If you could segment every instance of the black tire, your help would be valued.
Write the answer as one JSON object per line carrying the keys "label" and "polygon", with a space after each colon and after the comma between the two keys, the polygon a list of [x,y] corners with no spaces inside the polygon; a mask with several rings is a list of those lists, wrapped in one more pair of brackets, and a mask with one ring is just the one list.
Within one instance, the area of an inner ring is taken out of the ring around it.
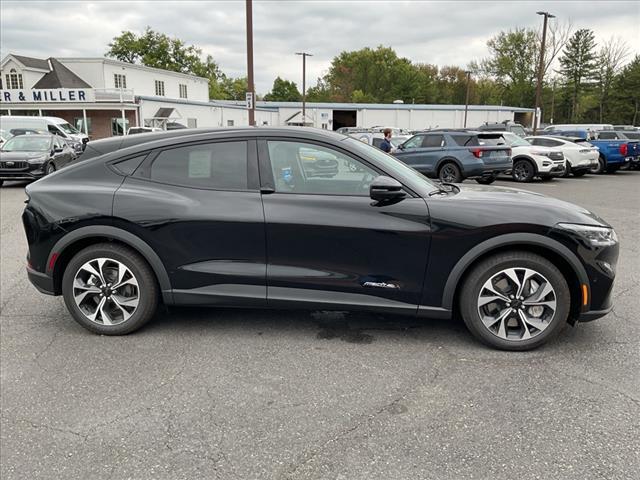
{"label": "black tire", "polygon": [[462,174],[459,167],[455,163],[451,162],[445,162],[440,168],[438,172],[438,177],[441,182],[448,183],[459,183],[463,181]]}
{"label": "black tire", "polygon": [[[485,344],[498,349],[520,351],[533,349],[541,345],[559,333],[566,324],[570,308],[570,291],[563,275],[551,262],[543,257],[529,252],[519,251],[513,251],[494,255],[482,261],[474,267],[467,277],[462,286],[460,298],[460,310],[466,326],[475,337]],[[510,340],[501,338],[487,328],[481,320],[478,304],[478,299],[485,282],[493,276],[505,269],[514,267],[519,268],[528,268],[537,271],[546,278],[555,291],[556,301],[556,310],[547,327],[529,339],[519,340]]]}
{"label": "black tire", "polygon": [[45,175],[49,175],[55,172],[56,170],[56,168],[52,160],[49,162],[48,162],[45,168]]}
{"label": "black tire", "polygon": [[514,162],[512,169],[512,177],[515,181],[520,182],[526,183],[531,182],[534,177],[536,173],[536,169],[534,165],[530,160],[526,159],[519,159]]}
{"label": "black tire", "polygon": [[604,172],[606,169],[606,163],[605,159],[601,156],[599,156],[598,162],[597,166],[595,166],[590,168],[590,173],[596,174],[600,174]]}
{"label": "black tire", "polygon": [[616,173],[620,168],[621,167],[616,166],[614,167],[607,167],[606,172],[610,174]]}
{"label": "black tire", "polygon": [[574,177],[580,177],[584,176],[587,172],[587,170],[580,170],[576,171],[573,171],[572,173]]}
{"label": "black tire", "polygon": [[565,164],[565,169],[562,175],[563,178],[567,178],[570,176],[571,172],[571,166],[570,162],[566,161]]}
{"label": "black tire", "polygon": [[[156,278],[152,270],[145,260],[134,251],[127,247],[121,245],[108,243],[102,243],[87,247],[79,252],[70,260],[64,272],[62,283],[62,291],[65,303],[74,320],[84,327],[93,332],[105,335],[122,335],[130,333],[140,328],[152,318],[156,311],[159,299],[159,290]],[[121,323],[111,325],[99,324],[89,319],[78,306],[73,296],[73,285],[75,276],[78,271],[86,262],[99,258],[107,258],[120,262],[131,271],[138,283],[138,304],[129,318]]]}
{"label": "black tire", "polygon": [[543,182],[548,182],[552,180],[553,180],[554,177],[549,175],[545,175],[540,177]]}
{"label": "black tire", "polygon": [[483,185],[488,185],[493,183],[496,181],[496,177],[494,176],[490,176],[492,177],[486,177],[478,178],[477,177],[476,182]]}

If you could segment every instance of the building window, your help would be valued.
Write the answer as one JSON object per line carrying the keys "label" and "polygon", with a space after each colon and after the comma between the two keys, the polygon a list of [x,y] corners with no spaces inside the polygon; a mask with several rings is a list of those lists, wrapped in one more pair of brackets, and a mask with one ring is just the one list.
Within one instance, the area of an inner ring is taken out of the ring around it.
{"label": "building window", "polygon": [[230,126],[234,126],[234,120],[227,120],[227,126],[232,127]]}
{"label": "building window", "polygon": [[23,89],[23,79],[22,74],[18,74],[15,69],[11,69],[9,74],[5,75],[6,79],[7,89]]}
{"label": "building window", "polygon": [[129,128],[129,120],[125,118],[123,123],[123,117],[116,117],[111,119],[112,132],[112,136],[121,136],[125,134]]}
{"label": "building window", "polygon": [[[79,131],[85,133],[84,118],[82,117],[75,117],[74,120],[74,127]],[[87,116],[87,134],[90,135],[93,133],[92,128],[92,120],[90,116]]]}
{"label": "building window", "polygon": [[197,119],[195,118],[187,118],[187,127],[190,128],[197,128]]}
{"label": "building window", "polygon": [[323,129],[327,130],[328,128],[328,124],[326,123],[322,123],[322,129]]}
{"label": "building window", "polygon": [[179,97],[185,99],[187,99],[187,85],[185,84],[179,84]]}
{"label": "building window", "polygon": [[127,88],[126,83],[126,76],[123,74],[114,74],[114,84],[115,88],[121,89],[125,89]]}
{"label": "building window", "polygon": [[155,83],[155,92],[156,96],[165,96],[165,90],[164,81],[160,81],[156,80]]}

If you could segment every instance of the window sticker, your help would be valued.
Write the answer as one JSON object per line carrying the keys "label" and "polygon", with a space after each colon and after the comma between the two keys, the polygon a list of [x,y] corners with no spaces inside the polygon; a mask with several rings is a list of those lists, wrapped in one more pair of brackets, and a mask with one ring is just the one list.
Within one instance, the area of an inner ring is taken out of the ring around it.
{"label": "window sticker", "polygon": [[189,153],[189,159],[188,170],[189,178],[211,178],[211,170],[210,151],[193,151]]}

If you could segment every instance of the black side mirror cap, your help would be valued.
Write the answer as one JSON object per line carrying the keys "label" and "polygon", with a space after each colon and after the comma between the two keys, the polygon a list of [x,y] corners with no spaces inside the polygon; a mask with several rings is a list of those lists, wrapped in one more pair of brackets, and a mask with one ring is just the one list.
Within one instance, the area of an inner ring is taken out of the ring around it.
{"label": "black side mirror cap", "polygon": [[370,185],[370,198],[378,202],[385,201],[398,200],[406,197],[406,192],[404,192],[402,184],[393,178],[386,176],[379,176],[374,179]]}

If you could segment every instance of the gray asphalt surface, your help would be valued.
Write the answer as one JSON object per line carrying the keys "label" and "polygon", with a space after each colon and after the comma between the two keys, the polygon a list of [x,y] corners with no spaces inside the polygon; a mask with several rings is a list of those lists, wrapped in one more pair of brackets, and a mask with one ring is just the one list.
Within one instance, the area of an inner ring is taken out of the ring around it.
{"label": "gray asphalt surface", "polygon": [[20,220],[24,197],[22,184],[6,184],[0,191],[1,210],[0,345],[1,418],[0,429],[0,477],[4,479],[516,479],[632,479],[640,472],[640,213],[640,172],[619,172],[614,175],[531,183],[524,188],[584,205],[608,220],[617,230],[622,242],[613,313],[595,322],[567,328],[557,340],[531,353],[509,353],[490,350],[473,340],[459,320],[439,321],[364,314],[243,310],[177,309],[164,313],[138,333],[119,338],[97,336],[81,328],[67,314],[61,298],[41,295],[29,283],[24,272],[26,244]]}

